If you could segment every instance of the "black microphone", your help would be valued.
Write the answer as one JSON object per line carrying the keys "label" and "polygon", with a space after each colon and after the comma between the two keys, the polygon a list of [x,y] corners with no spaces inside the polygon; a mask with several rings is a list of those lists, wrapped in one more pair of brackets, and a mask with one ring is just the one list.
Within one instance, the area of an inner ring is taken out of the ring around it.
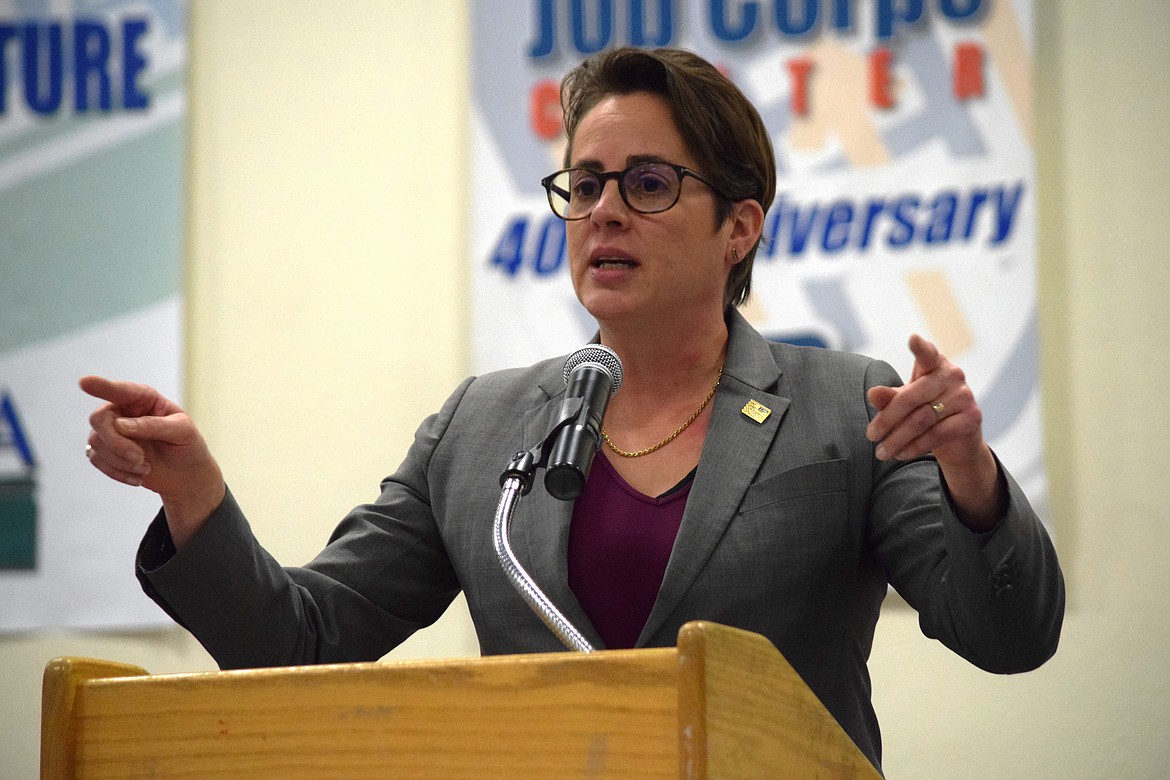
{"label": "black microphone", "polygon": [[567,387],[559,419],[572,417],[573,421],[558,429],[549,456],[545,479],[546,491],[554,497],[563,500],[575,500],[582,491],[594,456],[600,444],[600,428],[608,401],[620,388],[623,373],[620,359],[612,349],[598,344],[592,344],[581,348],[568,357],[564,369],[564,376]]}

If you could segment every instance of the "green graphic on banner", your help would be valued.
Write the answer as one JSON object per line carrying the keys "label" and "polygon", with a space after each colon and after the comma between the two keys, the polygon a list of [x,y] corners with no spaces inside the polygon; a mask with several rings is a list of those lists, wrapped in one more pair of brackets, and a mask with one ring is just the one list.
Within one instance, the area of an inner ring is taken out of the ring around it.
{"label": "green graphic on banner", "polygon": [[160,125],[141,135],[95,151],[71,165],[0,190],[0,211],[5,229],[0,231],[0,265],[4,282],[0,287],[0,354],[74,331],[175,295],[181,287],[181,265],[168,259],[178,257],[181,251],[181,193],[184,129],[178,122]]}
{"label": "green graphic on banner", "polygon": [[35,483],[33,478],[14,478],[0,477],[0,569],[35,569],[36,525],[37,515],[35,499]]}
{"label": "green graphic on banner", "polygon": [[36,562],[37,512],[35,500],[35,461],[9,393],[5,391],[0,394],[0,569],[34,569]]}

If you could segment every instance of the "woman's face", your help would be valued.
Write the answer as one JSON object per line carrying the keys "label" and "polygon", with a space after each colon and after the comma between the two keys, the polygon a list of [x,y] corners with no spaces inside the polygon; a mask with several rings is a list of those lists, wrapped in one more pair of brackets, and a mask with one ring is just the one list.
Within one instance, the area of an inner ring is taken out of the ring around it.
{"label": "woman's face", "polygon": [[[608,181],[589,218],[567,222],[568,251],[574,288],[581,303],[602,325],[624,323],[653,325],[682,317],[722,316],[724,285],[732,263],[731,238],[734,218],[717,227],[715,223],[716,196],[706,184],[685,176],[678,202],[668,211],[645,215],[631,210],[621,198],[617,181]],[[596,105],[579,122],[573,141],[570,165],[600,171],[619,171],[637,162],[659,161],[698,169],[676,127],[665,100],[648,92],[609,96]]]}

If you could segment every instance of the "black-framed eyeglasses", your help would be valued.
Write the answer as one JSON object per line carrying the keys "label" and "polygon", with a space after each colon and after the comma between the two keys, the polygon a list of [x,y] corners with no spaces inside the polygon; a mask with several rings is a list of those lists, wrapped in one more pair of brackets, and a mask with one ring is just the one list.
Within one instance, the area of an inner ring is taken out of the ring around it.
{"label": "black-framed eyeglasses", "polygon": [[568,221],[584,219],[590,215],[600,198],[605,185],[609,180],[617,180],[620,195],[627,206],[634,211],[645,214],[660,213],[672,208],[680,198],[682,181],[687,175],[704,183],[718,194],[723,195],[710,181],[695,171],[680,165],[662,162],[646,162],[632,165],[621,171],[600,172],[580,167],[564,169],[542,179],[541,184],[546,190],[550,207],[557,216]]}

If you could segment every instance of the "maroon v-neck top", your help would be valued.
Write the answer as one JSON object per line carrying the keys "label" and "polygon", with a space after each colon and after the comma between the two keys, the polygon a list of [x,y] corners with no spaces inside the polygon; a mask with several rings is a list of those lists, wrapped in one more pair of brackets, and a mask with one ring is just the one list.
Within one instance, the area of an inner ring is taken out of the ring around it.
{"label": "maroon v-neck top", "polygon": [[600,451],[595,458],[586,484],[574,507],[568,546],[568,571],[569,585],[608,648],[613,649],[633,647],[645,624],[658,593],[672,548],[679,529],[692,481],[690,474],[678,487],[657,498],[646,496],[625,482]]}

